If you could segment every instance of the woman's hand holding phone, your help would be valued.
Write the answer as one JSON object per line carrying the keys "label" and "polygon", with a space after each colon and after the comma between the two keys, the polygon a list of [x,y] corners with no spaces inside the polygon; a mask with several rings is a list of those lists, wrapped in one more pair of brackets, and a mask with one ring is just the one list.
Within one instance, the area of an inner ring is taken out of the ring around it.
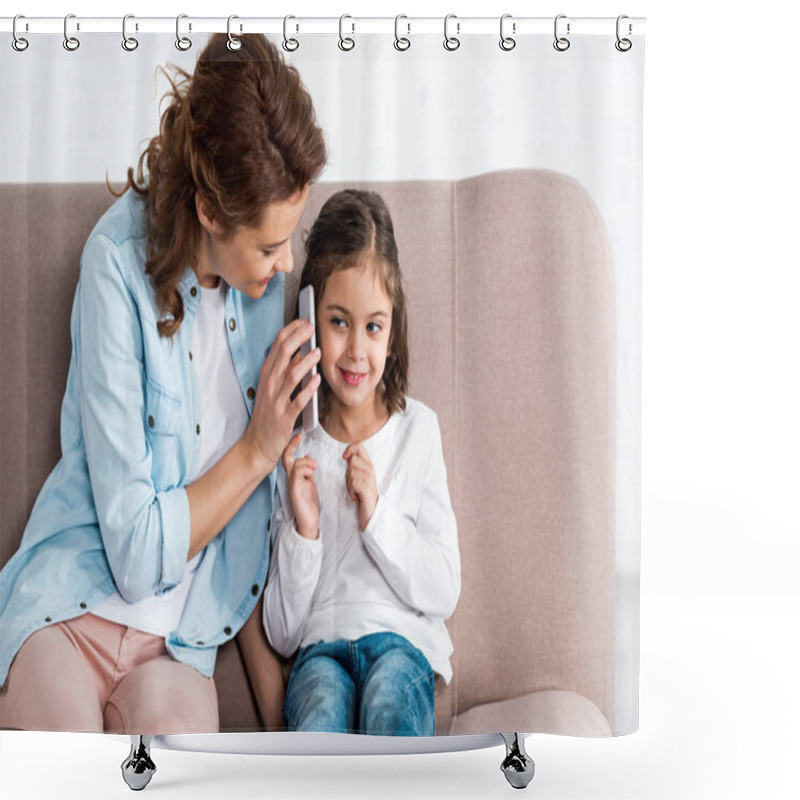
{"label": "woman's hand holding phone", "polygon": [[296,528],[299,534],[305,538],[315,540],[319,538],[319,526],[320,504],[319,497],[314,478],[317,463],[309,456],[294,459],[295,451],[301,440],[301,434],[297,433],[290,441],[282,457],[283,465],[287,475],[289,492],[294,511]]}
{"label": "woman's hand holding phone", "polygon": [[301,346],[312,338],[314,331],[313,326],[305,320],[294,320],[279,332],[268,355],[261,368],[253,413],[243,438],[254,458],[258,460],[265,474],[273,470],[286,449],[293,432],[296,419],[319,386],[320,376],[315,375],[293,400],[292,395],[297,386],[319,361],[320,353],[318,347],[303,357],[299,351]]}

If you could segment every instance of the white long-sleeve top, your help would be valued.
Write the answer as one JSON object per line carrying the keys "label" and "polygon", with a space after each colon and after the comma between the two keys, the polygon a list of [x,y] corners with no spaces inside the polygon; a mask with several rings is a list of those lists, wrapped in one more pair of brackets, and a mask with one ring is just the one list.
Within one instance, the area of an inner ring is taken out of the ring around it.
{"label": "white long-sleeve top", "polygon": [[422,403],[407,397],[406,411],[394,413],[378,432],[362,443],[375,471],[379,498],[369,523],[362,535],[355,505],[345,490],[347,464],[342,457],[347,445],[331,437],[321,426],[304,435],[295,457],[310,455],[318,462],[314,476],[320,499],[320,538],[312,541],[297,534],[285,476],[281,473],[278,482],[280,501],[272,525],[272,548],[264,606],[264,627],[272,646],[287,658],[299,647],[322,641],[353,640],[372,633],[392,631],[405,637],[425,654],[433,670],[449,684],[452,674],[449,658],[454,649],[444,622],[453,614],[460,592],[460,563],[456,523],[450,500],[437,415]]}

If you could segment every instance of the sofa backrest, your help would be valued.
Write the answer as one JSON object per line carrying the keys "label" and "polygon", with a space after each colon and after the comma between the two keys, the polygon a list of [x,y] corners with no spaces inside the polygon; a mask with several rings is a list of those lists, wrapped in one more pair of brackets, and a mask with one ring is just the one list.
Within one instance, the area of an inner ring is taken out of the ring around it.
{"label": "sofa backrest", "polygon": [[[462,558],[462,596],[448,625],[455,646],[453,683],[438,690],[438,725],[476,706],[540,690],[565,689],[590,698],[613,724],[615,420],[615,311],[613,267],[605,228],[588,193],[570,177],[548,171],[526,170],[494,173],[465,180],[348,184],[381,192],[393,216],[408,302],[411,365],[409,394],[433,407],[439,417]],[[0,497],[0,565],[15,552],[36,495],[59,456],[59,416],[70,354],[69,317],[83,244],[95,221],[114,199],[103,185],[0,185],[0,263],[2,270],[0,349]],[[324,183],[313,186],[298,231],[307,231],[325,199],[344,185]],[[303,257],[301,236],[294,237],[295,272],[287,282],[287,317],[292,313]]]}

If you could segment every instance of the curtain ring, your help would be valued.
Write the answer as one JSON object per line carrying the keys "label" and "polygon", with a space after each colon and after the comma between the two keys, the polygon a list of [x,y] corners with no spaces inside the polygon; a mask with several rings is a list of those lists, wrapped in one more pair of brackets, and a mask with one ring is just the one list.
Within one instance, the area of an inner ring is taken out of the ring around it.
{"label": "curtain ring", "polygon": [[299,43],[298,39],[288,37],[287,33],[289,20],[296,19],[296,16],[288,15],[284,18],[283,27],[283,41],[282,45],[284,50],[288,52],[295,52],[299,47]]}
{"label": "curtain ring", "polygon": [[[626,52],[630,50],[632,46],[631,40],[627,38],[621,38],[620,34],[621,20],[630,18],[626,15],[621,15],[617,18],[616,25],[616,39],[615,46],[618,51],[622,52]],[[628,26],[629,30],[629,34],[632,33],[632,27],[630,22]]]}
{"label": "curtain ring", "polygon": [[[508,52],[514,49],[516,45],[516,39],[504,35],[504,24],[506,19],[512,18],[512,14],[505,14],[501,17],[500,24],[500,40],[499,47],[503,50]],[[516,33],[516,26],[514,22],[512,25],[512,32]]]}
{"label": "curtain ring", "polygon": [[[452,37],[448,35],[448,30],[449,20],[457,18],[455,14],[449,14],[445,17],[444,24],[444,40],[443,44],[444,48],[451,52],[457,50],[460,46],[460,41],[456,36]],[[460,31],[460,23],[457,23],[456,31],[457,35]]]}
{"label": "curtain ring", "polygon": [[24,15],[19,14],[14,17],[13,22],[12,31],[13,35],[12,46],[17,52],[22,52],[28,48],[29,44],[28,40],[19,36],[17,32],[17,20],[26,18]]}
{"label": "curtain ring", "polygon": [[[402,19],[407,19],[406,15],[402,14],[395,17],[395,36],[394,47],[399,51],[405,51],[409,49],[411,45],[410,39],[406,37],[399,37],[399,21]],[[407,23],[408,32],[410,35],[410,23]]]}
{"label": "curtain ring", "polygon": [[176,19],[176,40],[175,45],[177,49],[184,52],[190,49],[192,45],[192,41],[190,38],[182,36],[180,30],[180,23],[182,19],[188,18],[188,14],[179,14]]}
{"label": "curtain ring", "polygon": [[71,18],[75,18],[76,14],[69,14],[65,16],[64,23],[64,36],[63,47],[70,52],[77,50],[80,45],[80,41],[75,37],[68,36],[68,23]]}
{"label": "curtain ring", "polygon": [[233,36],[231,32],[231,21],[240,18],[236,15],[232,15],[228,17],[227,28],[227,37],[228,35],[227,48],[231,51],[238,51],[242,46],[242,40]]}
{"label": "curtain ring", "polygon": [[[554,28],[554,32],[555,40],[553,45],[556,50],[563,52],[569,49],[571,42],[565,37],[560,37],[558,32],[559,20],[568,18],[565,14],[560,14],[555,17]],[[566,32],[568,36],[570,32],[570,23],[567,22]]]}
{"label": "curtain ring", "polygon": [[[283,48],[288,52],[295,52],[299,47],[299,40],[293,37],[288,37],[288,24],[289,20],[297,19],[292,15],[288,15],[284,17],[283,28],[283,38],[284,40],[282,44]],[[299,26],[295,29],[298,30]]]}
{"label": "curtain ring", "polygon": [[126,51],[131,52],[137,49],[139,44],[137,39],[132,37],[128,37],[127,32],[127,20],[135,17],[131,14],[128,14],[123,17],[122,32],[123,37],[121,45]]}
{"label": "curtain ring", "polygon": [[[348,13],[340,17],[339,24],[339,41],[338,45],[341,50],[345,51],[349,51],[353,49],[356,44],[352,38],[343,36],[343,23],[345,19],[353,19]],[[356,31],[354,22],[352,25],[352,32]]]}

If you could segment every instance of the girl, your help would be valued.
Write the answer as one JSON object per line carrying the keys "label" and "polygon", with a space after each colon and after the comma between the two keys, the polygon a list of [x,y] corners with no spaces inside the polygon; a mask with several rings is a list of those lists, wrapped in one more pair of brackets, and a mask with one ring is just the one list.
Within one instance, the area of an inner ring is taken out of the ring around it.
{"label": "girl", "polygon": [[406,397],[408,354],[405,301],[392,222],[383,200],[376,193],[350,190],[337,193],[325,203],[306,241],[306,261],[299,287],[314,286],[317,328],[321,353],[320,426],[304,437],[293,436],[282,458],[286,478],[279,478],[280,504],[272,526],[274,540],[264,606],[264,623],[271,645],[286,658],[301,648],[288,682],[283,721],[289,730],[351,732],[390,735],[434,735],[434,671],[450,682],[452,645],[444,622],[455,609],[460,591],[460,564],[455,520],[450,501],[437,416],[421,402]]}
{"label": "girl", "polygon": [[267,573],[273,471],[290,438],[295,417],[314,389],[313,383],[293,401],[290,393],[319,357],[317,353],[290,363],[292,353],[311,336],[311,328],[298,321],[283,329],[283,276],[292,269],[290,238],[302,212],[309,184],[325,165],[325,148],[309,96],[296,73],[263,36],[243,36],[241,50],[228,51],[226,35],[215,35],[201,54],[193,76],[178,71],[159,130],[140,160],[137,181],[129,169],[127,190],[100,219],[85,246],[71,320],[72,354],[61,418],[62,457],[38,496],[19,549],[0,573],[0,716],[3,726],[49,730],[155,733],[215,732],[220,724],[213,675],[217,646],[234,637],[256,607]]}

